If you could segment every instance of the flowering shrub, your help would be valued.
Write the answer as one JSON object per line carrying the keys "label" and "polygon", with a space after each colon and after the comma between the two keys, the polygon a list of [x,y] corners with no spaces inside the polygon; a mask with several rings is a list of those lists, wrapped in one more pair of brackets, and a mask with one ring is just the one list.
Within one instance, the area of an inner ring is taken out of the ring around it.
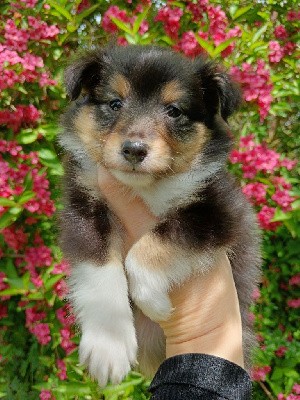
{"label": "flowering shrub", "polygon": [[104,2],[93,0],[12,0],[0,3],[0,297],[0,397],[7,399],[85,399],[148,398],[147,389],[149,383],[140,374],[132,373],[117,387],[110,386],[100,391],[78,364],[77,340],[72,312],[64,300],[67,289],[64,278],[69,272],[69,267],[63,259],[58,244],[54,213],[60,209],[58,181],[63,172],[55,143],[58,115],[67,103],[61,84],[62,70],[69,57],[79,47],[105,43],[112,34],[120,45],[153,43],[171,47],[189,57],[207,55],[220,60],[241,86],[245,102],[242,111],[231,121],[233,132],[240,137],[230,157],[230,168],[240,179],[243,191],[258,211],[258,220],[264,232],[264,274],[260,289],[253,293],[256,305],[249,315],[256,327],[259,345],[251,378],[256,382],[253,398],[260,399],[294,400],[300,398],[299,351],[300,332],[296,317],[300,306],[299,292],[300,278],[299,260],[300,230],[297,220],[299,213],[298,165],[294,161],[299,140],[297,118],[299,99],[296,66],[300,14],[294,0],[278,3],[270,0],[253,2],[245,1],[241,7],[238,1],[221,0],[217,1],[201,0],[154,2],[143,0]]}

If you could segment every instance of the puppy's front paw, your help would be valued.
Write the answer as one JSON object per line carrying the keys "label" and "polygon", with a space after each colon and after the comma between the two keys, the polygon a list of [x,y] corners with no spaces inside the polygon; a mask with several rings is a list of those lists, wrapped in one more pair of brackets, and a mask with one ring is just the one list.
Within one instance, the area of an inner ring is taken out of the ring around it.
{"label": "puppy's front paw", "polygon": [[130,295],[135,304],[141,309],[144,314],[154,321],[164,321],[169,318],[173,310],[172,305],[167,292],[168,284],[168,280],[164,273],[158,270],[151,270],[142,265],[139,265],[133,254],[129,254],[126,259],[125,264],[129,282],[129,289]]}
{"label": "puppy's front paw", "polygon": [[158,290],[150,287],[146,284],[140,284],[131,288],[131,294],[132,298],[136,305],[140,308],[142,312],[146,315],[152,320],[157,322],[162,321],[166,321],[170,316],[173,310],[171,302],[167,293]]}
{"label": "puppy's front paw", "polygon": [[85,365],[87,365],[90,375],[97,380],[100,386],[104,387],[109,381],[113,384],[119,384],[129,372],[132,366],[136,363],[137,343],[134,328],[128,332],[120,331],[117,336],[108,332],[87,330],[83,332],[82,338],[80,343],[79,350],[80,362]]}

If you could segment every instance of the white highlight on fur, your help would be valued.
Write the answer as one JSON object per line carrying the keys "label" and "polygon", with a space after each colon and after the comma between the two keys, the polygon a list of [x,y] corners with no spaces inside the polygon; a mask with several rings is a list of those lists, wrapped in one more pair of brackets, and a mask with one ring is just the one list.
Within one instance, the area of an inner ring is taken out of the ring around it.
{"label": "white highlight on fur", "polygon": [[133,187],[136,191],[144,200],[148,205],[153,213],[157,216],[160,216],[165,213],[171,208],[180,206],[182,204],[188,204],[193,198],[193,194],[203,186],[205,180],[214,175],[222,166],[222,162],[212,162],[206,165],[202,165],[198,160],[199,164],[195,168],[183,173],[178,174],[165,178],[160,179],[159,181],[148,187]]}
{"label": "white highlight on fur", "polygon": [[70,297],[82,329],[82,336],[79,350],[80,362],[87,365],[91,376],[97,379],[100,386],[106,386],[108,379],[114,384],[120,383],[130,370],[132,365],[136,363],[137,343],[133,321],[132,311],[129,303],[126,277],[121,263],[117,261],[101,266],[88,262],[83,262],[74,266],[70,279],[71,293]]}

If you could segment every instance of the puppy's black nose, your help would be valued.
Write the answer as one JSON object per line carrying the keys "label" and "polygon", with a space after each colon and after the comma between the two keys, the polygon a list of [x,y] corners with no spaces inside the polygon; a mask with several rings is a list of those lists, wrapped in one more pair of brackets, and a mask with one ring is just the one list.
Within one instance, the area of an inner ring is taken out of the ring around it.
{"label": "puppy's black nose", "polygon": [[142,162],[147,155],[148,149],[148,145],[140,141],[133,141],[127,140],[123,143],[121,151],[124,157],[124,158],[132,164],[136,164]]}

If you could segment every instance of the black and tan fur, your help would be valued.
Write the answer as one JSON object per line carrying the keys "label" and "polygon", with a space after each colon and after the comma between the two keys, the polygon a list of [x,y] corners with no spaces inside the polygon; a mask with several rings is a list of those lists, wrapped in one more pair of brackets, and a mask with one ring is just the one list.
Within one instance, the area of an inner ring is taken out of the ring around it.
{"label": "black and tan fur", "polygon": [[[64,132],[59,141],[66,150],[66,173],[64,181],[65,207],[61,220],[63,251],[72,263],[71,296],[82,329],[81,360],[89,365],[90,372],[103,385],[109,380],[119,382],[134,363],[136,350],[135,336],[138,340],[138,358],[140,369],[152,374],[164,357],[164,339],[160,329],[154,321],[167,318],[173,308],[168,302],[168,291],[192,275],[209,269],[220,252],[225,250],[231,262],[242,314],[245,361],[249,368],[253,336],[248,317],[251,296],[259,275],[259,240],[254,213],[235,181],[226,170],[226,161],[232,142],[227,119],[239,107],[240,97],[238,88],[218,66],[201,58],[190,60],[174,52],[156,47],[129,46],[125,48],[111,47],[89,52],[81,56],[66,70],[65,81],[68,94],[73,101],[61,120]],[[144,199],[153,213],[159,217],[159,223],[136,243],[125,257],[123,249],[123,228],[111,211],[97,188],[97,167],[99,163]],[[126,321],[119,315],[124,301]],[[124,337],[111,339],[119,330]],[[114,325],[106,323],[110,312]]]}

